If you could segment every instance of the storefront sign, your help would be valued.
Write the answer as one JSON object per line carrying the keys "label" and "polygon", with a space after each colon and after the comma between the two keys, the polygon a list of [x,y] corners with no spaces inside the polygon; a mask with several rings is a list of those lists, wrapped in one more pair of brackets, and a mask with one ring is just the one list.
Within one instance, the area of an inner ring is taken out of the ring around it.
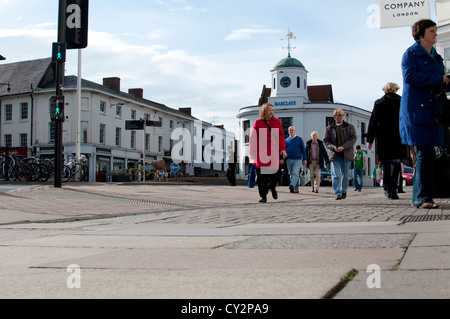
{"label": "storefront sign", "polygon": [[391,28],[412,26],[416,22],[422,19],[430,19],[431,17],[430,1],[428,0],[413,1],[397,0],[379,0],[380,14],[380,28]]}

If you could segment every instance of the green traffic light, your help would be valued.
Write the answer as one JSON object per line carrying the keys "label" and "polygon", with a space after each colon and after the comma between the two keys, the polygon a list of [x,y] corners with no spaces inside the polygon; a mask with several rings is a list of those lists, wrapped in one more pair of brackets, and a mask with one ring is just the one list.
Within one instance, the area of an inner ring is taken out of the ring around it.
{"label": "green traffic light", "polygon": [[60,109],[58,106],[56,109],[56,115],[59,115],[60,113]]}

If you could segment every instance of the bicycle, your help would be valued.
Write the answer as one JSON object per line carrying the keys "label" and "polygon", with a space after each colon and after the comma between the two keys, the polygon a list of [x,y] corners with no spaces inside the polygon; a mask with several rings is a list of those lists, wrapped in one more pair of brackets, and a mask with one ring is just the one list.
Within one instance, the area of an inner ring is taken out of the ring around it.
{"label": "bicycle", "polygon": [[[164,159],[160,161],[155,161],[150,164],[146,163],[145,170],[145,180],[153,179],[157,179],[159,181],[164,180],[168,181],[167,172]],[[139,164],[139,168],[134,168],[130,169],[130,182],[143,182],[144,171],[142,168],[142,160]],[[162,173],[165,176],[161,176]]]}

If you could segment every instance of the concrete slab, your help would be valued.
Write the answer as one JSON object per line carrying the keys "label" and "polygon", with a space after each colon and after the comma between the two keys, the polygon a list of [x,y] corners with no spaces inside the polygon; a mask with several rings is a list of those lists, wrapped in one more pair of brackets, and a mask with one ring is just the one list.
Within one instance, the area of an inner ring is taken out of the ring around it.
{"label": "concrete slab", "polygon": [[71,264],[76,264],[83,268],[126,269],[167,269],[174,270],[197,269],[294,269],[342,267],[353,269],[367,269],[368,265],[377,264],[383,269],[393,269],[400,261],[404,254],[404,248],[377,248],[373,249],[214,249],[143,249],[111,250],[98,254],[85,257],[74,257],[51,262],[34,263],[33,267],[56,268],[61,268]]}
{"label": "concrete slab", "polygon": [[426,271],[382,271],[380,277],[381,288],[376,288],[370,289],[367,285],[367,281],[372,273],[367,273],[362,271],[339,293],[335,297],[335,299],[450,299],[450,270],[428,270]]}
{"label": "concrete slab", "polygon": [[414,240],[411,245],[411,247],[419,247],[440,246],[450,246],[450,233],[441,233],[437,232],[439,233],[423,233],[417,234]]}
{"label": "concrete slab", "polygon": [[156,270],[129,269],[81,269],[79,280],[82,288],[76,289],[69,289],[66,284],[71,273],[67,273],[65,269],[3,269],[0,275],[0,281],[3,287],[0,291],[0,298],[89,299],[111,298],[118,299],[134,298],[165,299],[231,299],[235,300],[256,299],[318,299],[323,297],[346,277],[352,269],[279,269],[275,270],[267,269],[206,269],[172,270],[154,269]]}
{"label": "concrete slab", "polygon": [[438,246],[434,247],[410,247],[407,251],[401,263],[400,268],[402,270],[450,270],[450,246]]}
{"label": "concrete slab", "polygon": [[214,248],[248,239],[248,237],[234,237],[230,236],[226,237],[198,237],[180,236],[176,237],[168,236],[116,236],[94,235],[66,235],[64,236],[56,236],[16,241],[12,243],[16,246],[45,247],[95,248],[148,248],[159,249],[182,248],[191,249],[196,248],[201,249]]}

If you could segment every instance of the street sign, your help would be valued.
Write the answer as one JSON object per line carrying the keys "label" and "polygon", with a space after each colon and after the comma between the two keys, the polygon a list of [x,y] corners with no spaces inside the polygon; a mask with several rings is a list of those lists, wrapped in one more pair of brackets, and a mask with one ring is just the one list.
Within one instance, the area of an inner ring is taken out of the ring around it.
{"label": "street sign", "polygon": [[153,121],[147,120],[146,122],[146,126],[151,127],[162,127],[162,125],[161,121],[155,122],[157,121]]}
{"label": "street sign", "polygon": [[144,128],[144,121],[138,120],[132,120],[130,121],[126,121],[126,125],[125,129],[128,130],[143,130]]}
{"label": "street sign", "polygon": [[176,173],[179,171],[179,164],[178,164],[174,162],[174,163],[171,164],[170,168],[171,172]]}
{"label": "street sign", "polygon": [[67,0],[66,6],[65,37],[67,45],[67,49],[83,49],[87,47],[88,43],[88,20],[89,0]]}

